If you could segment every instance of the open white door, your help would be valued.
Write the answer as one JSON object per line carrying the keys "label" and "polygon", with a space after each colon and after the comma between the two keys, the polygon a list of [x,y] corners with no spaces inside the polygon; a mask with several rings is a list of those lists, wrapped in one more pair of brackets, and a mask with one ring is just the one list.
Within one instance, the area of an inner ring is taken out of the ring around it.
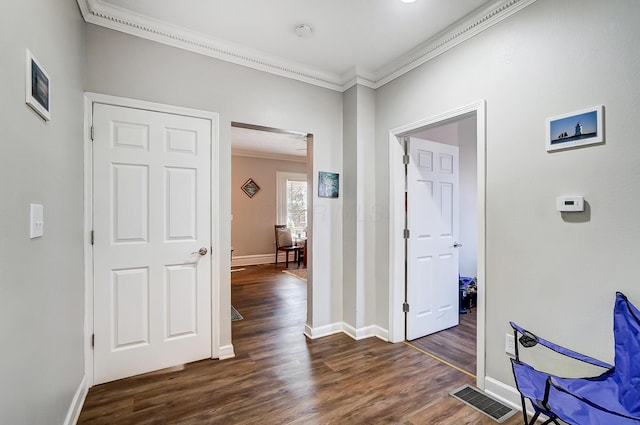
{"label": "open white door", "polygon": [[94,104],[93,119],[94,140],[93,145],[94,301],[94,384],[100,383],[201,359],[211,357],[211,207],[210,198],[211,141],[212,121],[205,119],[102,104]]}
{"label": "open white door", "polygon": [[458,147],[418,139],[410,138],[408,142],[409,162],[407,169],[407,218],[410,235],[407,244],[407,299],[409,307],[406,332],[409,341],[459,324],[458,287],[458,256],[456,239],[458,230]]}

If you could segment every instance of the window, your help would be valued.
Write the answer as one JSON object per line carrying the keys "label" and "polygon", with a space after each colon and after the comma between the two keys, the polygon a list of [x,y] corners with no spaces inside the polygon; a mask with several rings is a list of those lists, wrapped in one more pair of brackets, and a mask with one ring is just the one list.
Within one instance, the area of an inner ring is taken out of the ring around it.
{"label": "window", "polygon": [[277,210],[278,224],[286,224],[291,230],[294,236],[305,236],[307,224],[307,185],[306,174],[285,172],[277,172]]}

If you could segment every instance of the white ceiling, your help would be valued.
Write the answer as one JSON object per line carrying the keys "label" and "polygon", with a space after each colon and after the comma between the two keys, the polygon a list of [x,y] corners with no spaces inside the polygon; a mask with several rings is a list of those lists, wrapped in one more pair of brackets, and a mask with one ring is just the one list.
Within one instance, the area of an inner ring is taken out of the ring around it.
{"label": "white ceiling", "polygon": [[[341,75],[351,72],[356,67],[365,72],[375,72],[400,56],[421,44],[491,0],[418,0],[413,3],[403,3],[399,0],[176,0],[103,0],[103,2],[151,18],[203,34],[210,38],[305,66],[326,73]],[[311,38],[301,38],[296,35],[295,29],[298,24],[309,24],[313,30]]]}
{"label": "white ceiling", "polygon": [[[85,21],[227,61],[343,92],[357,83],[373,88],[377,88],[433,58],[511,15],[536,0],[417,0],[413,3],[404,3],[400,0],[77,0]],[[232,128],[232,145],[235,152],[256,152],[260,155],[267,149],[276,155],[298,157],[307,155],[300,147],[300,136],[240,128]],[[313,29],[310,37],[298,37],[295,27],[305,23]]]}
{"label": "white ceiling", "polygon": [[307,139],[306,134],[290,132],[272,131],[256,128],[245,128],[232,125],[231,131],[232,149],[232,155],[297,161],[302,162],[306,162],[307,146]]}
{"label": "white ceiling", "polygon": [[[376,88],[418,66],[509,16],[536,0],[417,0],[413,3],[404,3],[400,0],[76,0],[86,21],[224,60],[340,91],[344,91],[356,83]],[[298,37],[294,29],[300,24],[308,24],[313,30],[309,38]]]}

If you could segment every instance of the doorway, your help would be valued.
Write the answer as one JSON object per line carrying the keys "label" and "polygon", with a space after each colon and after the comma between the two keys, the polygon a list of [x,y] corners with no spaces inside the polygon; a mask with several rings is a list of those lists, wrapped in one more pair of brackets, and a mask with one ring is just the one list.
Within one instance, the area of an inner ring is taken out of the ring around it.
{"label": "doorway", "polygon": [[[251,275],[261,268],[266,270],[273,269],[275,258],[275,225],[285,224],[291,229],[295,244],[304,247],[304,258],[300,257],[298,261],[289,260],[289,266],[295,273],[299,267],[306,277],[306,315],[310,311],[312,282],[310,270],[312,266],[312,213],[313,209],[312,182],[312,169],[313,135],[302,132],[279,129],[236,122],[231,122],[232,171],[231,204],[232,282],[241,281],[244,275]],[[251,197],[242,191],[241,186],[251,178],[260,189]],[[280,251],[277,266],[285,269],[284,251]],[[300,194],[304,192],[304,203]]]}
{"label": "doorway", "polygon": [[[459,325],[458,293],[459,260],[461,247],[459,227],[460,217],[459,148],[457,144],[440,143],[434,140],[444,140],[436,134],[426,133],[426,137],[404,136],[403,141],[408,159],[406,169],[406,218],[408,233],[406,240],[406,317],[406,340],[414,340]],[[458,123],[451,123],[446,126],[445,133],[447,141],[457,142]]]}
{"label": "doorway", "polygon": [[[305,133],[248,124],[232,122],[231,135],[232,160],[231,219],[232,268],[274,263],[275,237],[274,225],[286,225],[291,229],[293,237],[300,240],[312,237],[310,220],[312,208],[312,198],[310,189],[311,163],[309,159],[308,139],[312,136]],[[247,193],[244,189],[248,181],[255,185],[254,193]]]}
{"label": "doorway", "polygon": [[[405,208],[404,166],[403,162],[404,148],[402,142],[406,136],[434,139],[434,135],[448,126],[472,119],[476,124],[470,129],[475,138],[473,147],[460,146],[460,156],[464,158],[470,148],[475,150],[474,167],[468,167],[475,178],[475,183],[471,191],[477,195],[476,206],[464,209],[463,213],[475,218],[476,230],[461,232],[461,236],[467,233],[460,241],[468,252],[474,246],[476,252],[471,260],[465,259],[460,261],[461,275],[474,272],[473,277],[477,277],[478,288],[476,313],[477,319],[476,340],[476,366],[477,386],[482,389],[484,385],[485,360],[484,355],[484,252],[485,228],[484,220],[485,174],[485,102],[481,101],[470,105],[391,130],[389,141],[390,194],[389,275],[390,280],[389,333],[391,342],[400,342],[405,339],[406,325],[403,309],[406,294],[405,289],[405,240],[403,236]],[[464,160],[461,160],[460,169],[464,167]],[[461,211],[464,207],[464,201],[461,205]]]}

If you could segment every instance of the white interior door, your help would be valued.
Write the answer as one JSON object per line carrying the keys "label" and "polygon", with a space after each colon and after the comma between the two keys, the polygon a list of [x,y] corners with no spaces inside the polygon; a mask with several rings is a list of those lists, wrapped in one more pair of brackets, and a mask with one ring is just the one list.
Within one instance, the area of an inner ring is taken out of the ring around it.
{"label": "white interior door", "polygon": [[407,339],[412,340],[457,325],[459,321],[458,292],[458,256],[456,239],[458,231],[458,147],[418,139],[410,137],[408,149],[410,158],[407,170],[407,217],[410,236],[407,242],[407,297],[409,308],[407,315]]}
{"label": "white interior door", "polygon": [[93,118],[94,135],[93,150],[94,295],[94,385],[150,371],[211,357],[211,209],[210,198],[211,140],[212,122],[206,119],[94,103]]}

